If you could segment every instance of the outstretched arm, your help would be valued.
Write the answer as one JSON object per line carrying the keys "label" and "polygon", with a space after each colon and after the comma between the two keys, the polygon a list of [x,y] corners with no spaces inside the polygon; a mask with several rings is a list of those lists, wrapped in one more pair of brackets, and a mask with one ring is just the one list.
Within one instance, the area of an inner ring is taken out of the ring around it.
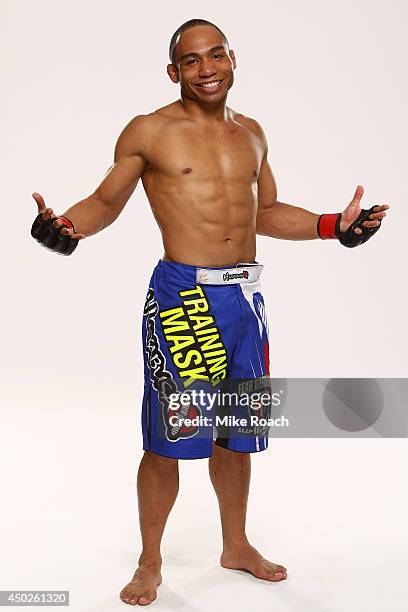
{"label": "outstretched arm", "polygon": [[133,119],[124,129],[120,135],[116,144],[114,155],[114,163],[109,169],[101,183],[91,195],[70,207],[61,215],[54,214],[52,208],[47,208],[41,195],[37,193],[32,194],[38,205],[38,212],[42,214],[44,220],[55,218],[54,227],[59,229],[64,223],[57,216],[64,217],[71,221],[75,229],[64,227],[59,233],[79,239],[95,234],[110,225],[118,216],[131,196],[145,168],[148,164],[146,148],[147,134],[147,126],[145,117],[139,116]]}
{"label": "outstretched arm", "polygon": [[300,207],[287,204],[278,201],[276,183],[265,152],[258,179],[258,207],[256,223],[256,228],[257,234],[283,239],[292,240],[305,240],[318,238],[317,227],[319,216]]}
{"label": "outstretched arm", "polygon": [[[258,208],[256,222],[256,228],[257,234],[277,238],[291,240],[310,240],[318,238],[336,237],[334,226],[334,217],[339,215],[322,215],[313,213],[303,208],[278,201],[276,183],[271,169],[267,159],[268,148],[265,136],[259,125],[259,133],[264,145],[264,154],[258,179]],[[351,201],[342,212],[338,226],[339,233],[345,233],[358,218],[362,211],[360,204],[364,191],[363,187],[359,184]],[[390,207],[387,205],[378,205],[367,213],[366,220],[361,221],[361,225],[372,232],[376,231],[380,226],[382,218],[386,216],[386,210]],[[322,231],[333,225],[333,229],[326,235],[318,233],[318,223],[321,216],[325,218],[325,225],[319,226]],[[358,236],[362,234],[360,227],[354,227],[352,231]]]}

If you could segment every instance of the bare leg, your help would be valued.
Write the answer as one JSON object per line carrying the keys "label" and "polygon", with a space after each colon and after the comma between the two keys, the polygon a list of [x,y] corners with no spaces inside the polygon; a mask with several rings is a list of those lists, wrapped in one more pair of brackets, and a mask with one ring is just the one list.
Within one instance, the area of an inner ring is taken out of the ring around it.
{"label": "bare leg", "polygon": [[143,547],[139,560],[139,565],[132,579],[120,593],[120,597],[125,603],[143,605],[149,605],[157,596],[157,587],[161,582],[161,564],[162,560],[160,549],[161,540],[168,516],[173,506],[177,496],[179,485],[178,460],[160,456],[149,451],[146,451],[140,463],[137,480],[139,518]]}
{"label": "bare leg", "polygon": [[271,562],[262,557],[258,551],[250,545],[245,532],[247,504],[249,492],[251,461],[249,453],[241,453],[222,448],[214,444],[212,456],[209,460],[209,471],[211,480],[218,498],[223,538],[223,550],[220,561],[222,566],[226,568],[246,570],[259,578],[271,581],[279,581],[286,578],[286,568]]}

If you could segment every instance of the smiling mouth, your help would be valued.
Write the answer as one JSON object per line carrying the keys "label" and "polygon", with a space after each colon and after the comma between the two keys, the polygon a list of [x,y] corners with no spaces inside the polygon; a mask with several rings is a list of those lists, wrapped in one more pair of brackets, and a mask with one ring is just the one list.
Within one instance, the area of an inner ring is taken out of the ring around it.
{"label": "smiling mouth", "polygon": [[205,83],[195,84],[197,86],[206,89],[212,89],[217,87],[223,82],[223,78],[222,80],[218,80]]}

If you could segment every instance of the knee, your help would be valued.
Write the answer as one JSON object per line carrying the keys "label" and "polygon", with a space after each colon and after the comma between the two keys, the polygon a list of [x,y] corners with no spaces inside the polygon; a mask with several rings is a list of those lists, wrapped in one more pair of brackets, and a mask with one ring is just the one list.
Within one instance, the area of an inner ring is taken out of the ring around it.
{"label": "knee", "polygon": [[228,450],[227,453],[228,453],[226,461],[230,467],[240,471],[241,474],[245,472],[249,469],[250,463],[250,454],[246,452],[242,452],[238,451]]}
{"label": "knee", "polygon": [[225,460],[239,461],[244,462],[242,461],[247,461],[250,457],[250,453],[232,450],[216,444],[214,441],[213,448],[213,455],[220,457],[225,458]]}
{"label": "knee", "polygon": [[150,464],[156,468],[154,469],[166,470],[170,471],[178,469],[178,459],[162,456],[155,453],[151,451],[144,451],[143,461]]}

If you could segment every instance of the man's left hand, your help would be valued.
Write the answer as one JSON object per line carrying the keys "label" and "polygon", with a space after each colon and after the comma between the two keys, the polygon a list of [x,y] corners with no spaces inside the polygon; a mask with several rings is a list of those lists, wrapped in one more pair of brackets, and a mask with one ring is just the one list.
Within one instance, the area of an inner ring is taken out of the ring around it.
{"label": "man's left hand", "polygon": [[[352,200],[351,201],[342,213],[340,225],[340,232],[345,232],[356,219],[357,219],[361,212],[360,202],[364,192],[363,186],[358,185]],[[369,217],[370,221],[365,221],[361,224],[368,228],[373,228],[380,225],[380,219],[383,219],[386,215],[386,210],[389,209],[389,205],[385,204],[380,204],[375,207],[373,212]],[[357,234],[362,234],[362,230],[357,227],[353,230]]]}

